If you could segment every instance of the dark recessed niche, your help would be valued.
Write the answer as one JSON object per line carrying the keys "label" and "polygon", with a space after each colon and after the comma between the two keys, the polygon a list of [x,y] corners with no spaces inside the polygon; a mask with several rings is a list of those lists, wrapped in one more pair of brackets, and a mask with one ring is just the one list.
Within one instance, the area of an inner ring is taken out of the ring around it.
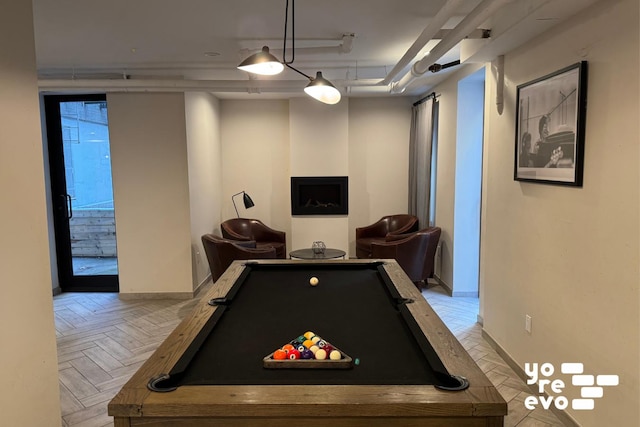
{"label": "dark recessed niche", "polygon": [[348,214],[348,177],[344,176],[332,176],[328,177],[291,177],[291,209],[292,215],[344,215]]}

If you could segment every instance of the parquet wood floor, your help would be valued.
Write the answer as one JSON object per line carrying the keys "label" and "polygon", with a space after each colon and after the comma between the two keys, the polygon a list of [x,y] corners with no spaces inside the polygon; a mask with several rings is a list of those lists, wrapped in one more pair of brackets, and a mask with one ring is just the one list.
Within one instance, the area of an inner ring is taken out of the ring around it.
{"label": "parquet wood floor", "polygon": [[[59,381],[63,427],[94,427],[113,426],[113,421],[107,414],[107,404],[131,376],[191,309],[198,298],[186,301],[168,300],[147,300],[125,301],[119,299],[117,294],[105,293],[64,293],[53,298],[59,363]],[[482,337],[481,328],[476,322],[478,303],[477,298],[451,298],[438,286],[430,286],[421,292],[510,404],[509,413],[505,420],[505,427],[557,427],[563,425],[552,413],[544,410],[528,411],[524,408],[523,402],[528,393],[527,387]]]}

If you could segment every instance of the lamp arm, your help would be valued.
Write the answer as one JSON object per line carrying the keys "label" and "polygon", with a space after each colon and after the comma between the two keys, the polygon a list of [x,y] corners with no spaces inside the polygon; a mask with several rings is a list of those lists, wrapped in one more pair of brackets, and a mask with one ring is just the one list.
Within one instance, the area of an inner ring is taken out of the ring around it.
{"label": "lamp arm", "polygon": [[284,65],[288,67],[290,69],[302,75],[311,81],[313,81],[313,78],[312,78],[308,75],[302,72],[290,65],[290,63],[286,63],[285,61]]}
{"label": "lamp arm", "polygon": [[240,191],[242,192],[237,193],[232,196],[232,202],[238,218],[239,218],[239,214],[235,203],[234,197],[236,196],[244,193],[244,191]]}

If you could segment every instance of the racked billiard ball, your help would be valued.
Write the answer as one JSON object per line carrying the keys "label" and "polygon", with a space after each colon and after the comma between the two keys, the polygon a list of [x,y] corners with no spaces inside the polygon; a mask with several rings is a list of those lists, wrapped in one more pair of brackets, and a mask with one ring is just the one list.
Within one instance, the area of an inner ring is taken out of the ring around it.
{"label": "racked billiard ball", "polygon": [[314,356],[313,352],[309,349],[304,349],[304,350],[300,352],[300,358],[303,359],[313,359],[314,357]]}
{"label": "racked billiard ball", "polygon": [[315,359],[319,360],[323,360],[327,358],[327,354],[325,350],[321,349],[320,349],[315,352]]}
{"label": "racked billiard ball", "polygon": [[340,351],[336,350],[334,350],[330,352],[329,356],[330,360],[339,360],[341,359],[341,355]]}
{"label": "racked billiard ball", "polygon": [[287,356],[287,355],[285,351],[281,349],[278,349],[274,351],[273,356],[272,356],[274,360],[285,360]]}
{"label": "racked billiard ball", "polygon": [[286,344],[282,347],[282,351],[283,350],[287,353],[296,348],[292,345],[290,344]]}
{"label": "racked billiard ball", "polygon": [[287,355],[288,359],[294,360],[300,358],[300,352],[296,349],[292,349],[288,351]]}

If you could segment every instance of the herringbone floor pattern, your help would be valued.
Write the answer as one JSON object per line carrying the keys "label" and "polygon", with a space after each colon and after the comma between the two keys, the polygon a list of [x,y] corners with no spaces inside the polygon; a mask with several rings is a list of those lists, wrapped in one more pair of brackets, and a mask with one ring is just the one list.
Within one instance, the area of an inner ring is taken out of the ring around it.
{"label": "herringbone floor pattern", "polygon": [[[107,414],[107,404],[130,377],[190,310],[198,299],[186,301],[166,300],[151,300],[121,301],[117,294],[101,293],[66,293],[54,297],[54,306],[59,364],[59,376],[63,427],[100,427],[113,425],[112,419]],[[542,410],[526,411],[523,402],[527,394],[526,386],[481,336],[481,328],[476,322],[478,303],[477,298],[449,298],[438,285],[423,290],[423,294],[440,316],[498,388],[509,405],[509,414],[505,420],[505,427],[557,427],[562,425],[552,413]]]}
{"label": "herringbone floor pattern", "polygon": [[62,426],[87,427],[98,427],[113,425],[112,418],[107,416],[107,403],[177,325],[196,301],[154,300],[121,301],[117,294],[103,293],[66,293],[54,297],[54,311],[56,327],[62,418]]}

